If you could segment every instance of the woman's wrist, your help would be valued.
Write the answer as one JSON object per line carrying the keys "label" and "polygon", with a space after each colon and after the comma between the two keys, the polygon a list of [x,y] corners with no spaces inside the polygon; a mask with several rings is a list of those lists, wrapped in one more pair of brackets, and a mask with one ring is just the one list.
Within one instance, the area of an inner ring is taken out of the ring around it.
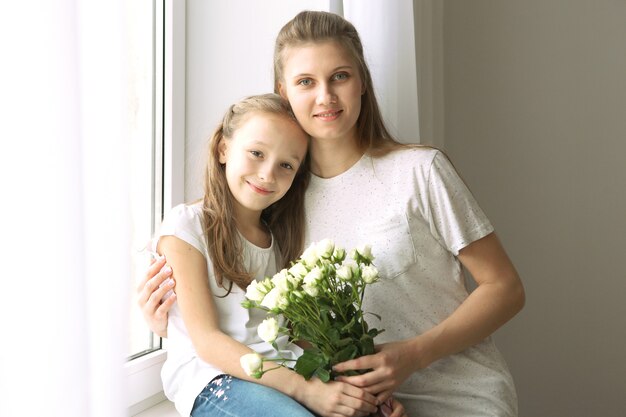
{"label": "woman's wrist", "polygon": [[417,336],[410,341],[410,348],[412,353],[413,363],[417,364],[417,369],[424,369],[431,365],[434,362],[443,357],[438,346],[438,328],[434,328],[422,334]]}

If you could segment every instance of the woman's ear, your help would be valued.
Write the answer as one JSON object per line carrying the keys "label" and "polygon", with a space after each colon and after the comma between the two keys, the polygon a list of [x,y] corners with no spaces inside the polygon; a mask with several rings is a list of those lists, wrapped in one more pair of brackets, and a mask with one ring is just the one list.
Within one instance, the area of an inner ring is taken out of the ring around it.
{"label": "woman's ear", "polygon": [[288,100],[285,88],[284,87],[283,83],[279,82],[276,83],[278,93],[283,99]]}
{"label": "woman's ear", "polygon": [[225,137],[221,137],[219,141],[218,146],[219,160],[220,164],[225,164],[226,162],[227,143],[226,142],[224,138]]}

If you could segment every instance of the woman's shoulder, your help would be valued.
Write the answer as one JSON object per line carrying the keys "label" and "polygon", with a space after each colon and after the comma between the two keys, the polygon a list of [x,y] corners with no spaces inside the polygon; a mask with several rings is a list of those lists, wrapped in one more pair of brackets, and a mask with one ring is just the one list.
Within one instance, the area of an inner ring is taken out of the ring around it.
{"label": "woman's shoulder", "polygon": [[427,172],[433,164],[433,161],[439,157],[445,157],[442,151],[428,145],[415,145],[402,145],[390,151],[383,155],[377,156],[372,156],[375,164],[381,168],[402,172],[408,172],[406,170]]}

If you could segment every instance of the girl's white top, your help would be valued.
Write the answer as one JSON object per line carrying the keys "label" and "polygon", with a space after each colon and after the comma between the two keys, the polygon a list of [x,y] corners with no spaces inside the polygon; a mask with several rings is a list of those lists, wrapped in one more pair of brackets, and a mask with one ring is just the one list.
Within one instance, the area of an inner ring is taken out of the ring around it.
{"label": "girl's white top", "polygon": [[[417,147],[395,151],[383,157],[375,158],[365,155],[352,167],[341,175],[328,179],[313,176],[306,195],[307,244],[329,237],[348,251],[362,244],[371,244],[375,265],[380,271],[381,281],[367,288],[363,308],[383,317],[381,321],[369,314],[370,326],[385,330],[374,342],[381,343],[411,338],[424,332],[450,316],[468,295],[461,266],[456,256],[462,248],[494,231],[492,226],[445,155],[431,148]],[[517,416],[517,398],[512,378],[502,357],[489,337],[482,342],[459,353],[435,362],[426,369],[416,372],[401,386],[396,394],[406,407],[408,415],[424,417]]]}
{"label": "girl's white top", "polygon": [[[201,202],[190,205],[180,205],[173,208],[164,218],[157,237],[169,235],[175,236],[191,245],[205,257],[209,274],[209,284],[218,313],[220,329],[234,339],[246,345],[258,353],[271,357],[277,356],[271,345],[263,341],[257,334],[257,327],[266,317],[265,312],[258,309],[245,309],[240,305],[245,298],[245,291],[234,285],[230,294],[222,298],[226,290],[217,286],[213,273],[213,266],[208,254],[207,245],[202,226]],[[167,348],[167,359],[162,369],[161,375],[165,394],[174,403],[181,416],[189,416],[196,398],[204,388],[214,377],[224,373],[219,368],[204,361],[199,357],[192,343],[177,302],[169,312]],[[260,248],[247,241],[240,234],[243,244],[244,266],[254,275],[256,280],[261,280],[267,276],[272,277],[277,271],[277,262],[280,258],[279,250],[272,240],[270,248]],[[287,344],[286,337],[280,337],[276,340],[284,358],[296,358],[301,352],[300,348],[292,344]],[[221,397],[227,399],[228,393]]]}

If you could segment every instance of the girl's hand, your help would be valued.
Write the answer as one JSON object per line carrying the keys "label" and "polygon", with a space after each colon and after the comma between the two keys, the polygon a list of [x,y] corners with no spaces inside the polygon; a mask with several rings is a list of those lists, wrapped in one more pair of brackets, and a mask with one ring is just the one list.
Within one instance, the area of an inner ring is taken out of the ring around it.
{"label": "girl's hand", "polygon": [[137,293],[136,302],[142,312],[144,319],[152,331],[160,337],[167,337],[168,313],[176,298],[176,294],[172,293],[167,299],[163,300],[162,299],[168,291],[174,289],[174,280],[169,278],[172,274],[171,268],[165,265],[165,258],[161,257],[153,261],[148,269],[144,278],[139,284],[137,288]]}
{"label": "girl's hand", "polygon": [[354,376],[339,376],[337,380],[362,388],[368,392],[376,395],[379,402],[382,403],[388,399],[400,384],[404,382],[413,372],[428,365],[416,359],[415,353],[421,351],[418,347],[422,339],[418,337],[413,339],[404,341],[387,343],[376,346],[377,353],[370,355],[364,356],[337,364],[332,368],[338,372],[344,372],[350,370],[363,370],[372,369],[368,373]]}
{"label": "girl's hand", "polygon": [[377,401],[375,396],[360,388],[342,382],[332,381],[325,383],[318,379],[312,378],[304,384],[304,389],[299,392],[294,398],[295,399],[322,417],[332,417],[355,416],[361,417],[368,416],[373,413],[377,412]]}

